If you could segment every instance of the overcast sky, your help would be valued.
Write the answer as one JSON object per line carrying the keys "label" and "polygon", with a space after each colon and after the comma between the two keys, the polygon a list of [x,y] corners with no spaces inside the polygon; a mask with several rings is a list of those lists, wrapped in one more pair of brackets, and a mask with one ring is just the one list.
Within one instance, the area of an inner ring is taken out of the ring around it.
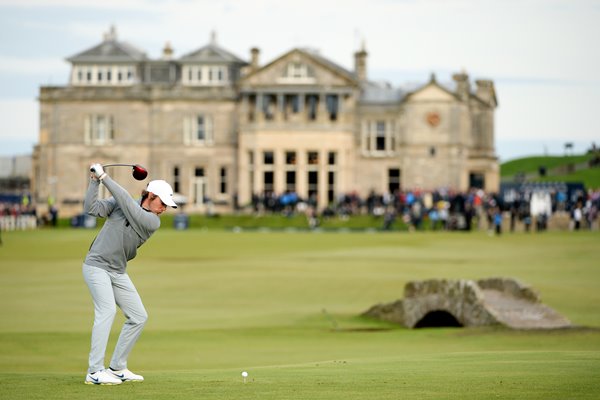
{"label": "overcast sky", "polygon": [[145,51],[150,58],[159,58],[166,41],[170,42],[177,58],[207,44],[212,31],[216,31],[218,44],[244,59],[249,60],[249,48],[261,48],[260,63],[264,64],[295,47],[317,48],[322,55],[349,69],[353,69],[353,53],[364,43],[368,52],[368,75],[370,80],[385,80],[396,86],[425,84],[433,72],[441,83],[450,82],[452,73],[465,70],[472,81],[481,78],[494,80],[499,103],[495,123],[497,153],[502,161],[531,154],[564,154],[564,142],[573,142],[577,152],[583,152],[594,142],[600,146],[600,125],[595,115],[600,115],[600,0],[306,0],[290,2],[282,0],[0,0],[0,155],[27,154],[37,141],[39,123],[37,99],[40,85],[66,85],[70,66],[64,59],[98,44],[111,25],[116,25],[118,39],[126,41]]}

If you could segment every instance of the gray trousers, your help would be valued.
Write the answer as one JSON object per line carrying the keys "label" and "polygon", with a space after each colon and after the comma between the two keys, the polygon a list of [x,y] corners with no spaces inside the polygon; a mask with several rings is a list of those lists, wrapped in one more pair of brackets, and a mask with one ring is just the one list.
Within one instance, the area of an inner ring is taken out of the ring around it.
{"label": "gray trousers", "polygon": [[127,368],[127,359],[133,347],[138,339],[147,320],[148,316],[138,293],[127,273],[121,274],[107,271],[101,268],[83,264],[83,275],[92,296],[94,307],[94,322],[92,332],[88,372],[95,372],[104,369],[104,360],[109,336],[116,312],[117,304],[125,315],[126,319],[118,340],[109,366],[116,370]]}

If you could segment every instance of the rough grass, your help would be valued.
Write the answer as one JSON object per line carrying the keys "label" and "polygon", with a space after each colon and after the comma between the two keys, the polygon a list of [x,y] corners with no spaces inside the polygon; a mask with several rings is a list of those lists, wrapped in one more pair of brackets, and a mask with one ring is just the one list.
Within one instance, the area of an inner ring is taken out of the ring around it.
{"label": "rough grass", "polygon": [[[600,295],[597,290],[600,274],[597,264],[598,232],[581,232],[505,235],[493,238],[481,233],[344,233],[239,233],[161,230],[143,248],[128,269],[151,315],[147,326],[130,359],[130,368],[145,375],[147,382],[110,387],[84,386],[92,311],[91,301],[81,275],[81,262],[96,231],[68,230],[4,233],[0,255],[0,399],[70,399],[74,398],[155,399],[368,399],[596,398],[600,388],[597,373],[600,369]],[[481,278],[495,276],[514,277],[535,287],[544,302],[570,318],[580,328],[554,331],[513,331],[499,328],[410,330],[357,317],[371,305],[401,298],[404,284],[411,279],[444,278]],[[109,356],[123,318],[118,317],[109,346]],[[245,384],[240,374],[245,369],[250,375]]]}
{"label": "rough grass", "polygon": [[537,173],[539,167],[544,166],[548,170],[567,164],[577,164],[584,163],[594,157],[590,154],[583,154],[585,155],[563,156],[539,156],[525,157],[505,162],[501,166],[501,177],[512,176],[520,172],[527,173]]}
{"label": "rough grass", "polygon": [[[539,156],[522,158],[506,162],[501,165],[501,176],[503,180],[508,181],[520,172],[530,176],[526,180],[533,182],[570,182],[583,183],[586,188],[596,189],[600,189],[600,167],[589,168],[584,165],[584,168],[569,173],[561,172],[555,168],[568,165],[580,165],[586,163],[593,158],[593,154],[586,154],[575,156],[549,156],[543,157]],[[538,169],[542,166],[546,168],[546,176],[540,177]]]}

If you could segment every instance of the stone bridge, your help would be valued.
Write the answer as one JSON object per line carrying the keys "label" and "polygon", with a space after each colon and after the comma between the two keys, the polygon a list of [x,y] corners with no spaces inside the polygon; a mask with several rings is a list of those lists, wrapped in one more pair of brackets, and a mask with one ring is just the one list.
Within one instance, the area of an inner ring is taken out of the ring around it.
{"label": "stone bridge", "polygon": [[571,327],[570,321],[549,307],[541,303],[539,296],[530,288],[513,279],[501,278],[492,278],[475,281],[471,280],[437,280],[413,281],[406,284],[404,292],[404,298],[391,303],[375,305],[362,314],[382,320],[401,324],[409,328],[453,326],[460,327],[502,325],[516,329],[551,329]]}

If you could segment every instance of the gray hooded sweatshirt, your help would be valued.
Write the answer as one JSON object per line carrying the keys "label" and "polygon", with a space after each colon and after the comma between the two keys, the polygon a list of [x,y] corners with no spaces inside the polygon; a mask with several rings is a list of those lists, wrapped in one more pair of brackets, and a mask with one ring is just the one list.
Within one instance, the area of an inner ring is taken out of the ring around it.
{"label": "gray hooded sweatshirt", "polygon": [[84,203],[84,212],[89,215],[108,219],[93,242],[85,259],[85,264],[101,268],[112,272],[125,273],[127,262],[136,256],[137,250],[160,226],[160,218],[155,214],[142,208],[140,204],[130,196],[130,194],[107,175],[102,182],[114,197],[107,199],[98,200],[98,189],[100,182],[91,178]]}

